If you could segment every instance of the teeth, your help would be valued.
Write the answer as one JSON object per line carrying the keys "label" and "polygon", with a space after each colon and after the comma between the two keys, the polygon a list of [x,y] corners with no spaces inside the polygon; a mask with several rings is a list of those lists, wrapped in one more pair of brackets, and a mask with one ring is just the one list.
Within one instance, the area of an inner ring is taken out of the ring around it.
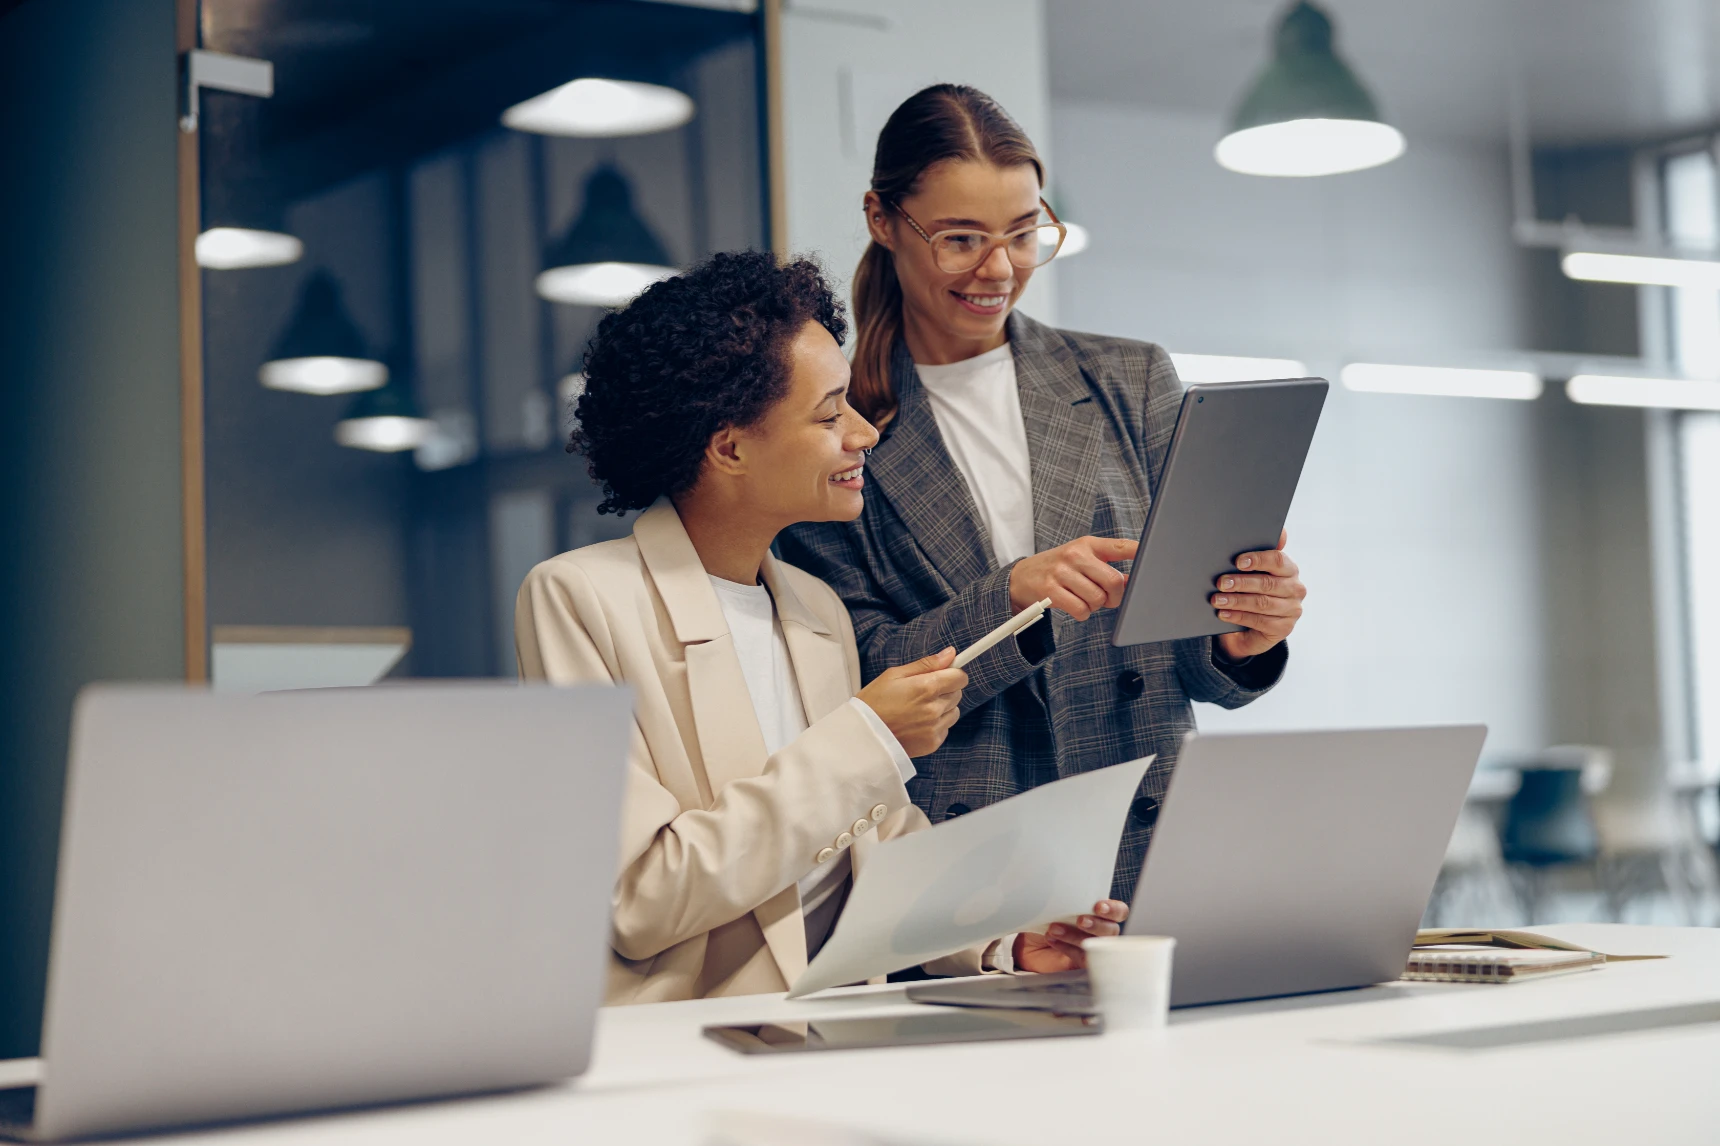
{"label": "teeth", "polygon": [[1003,295],[985,295],[959,294],[959,296],[976,305],[983,306],[990,306],[1001,305],[1005,300],[1007,296]]}
{"label": "teeth", "polygon": [[833,482],[841,482],[854,479],[860,477],[863,472],[863,467],[857,467],[851,470],[834,475],[830,480]]}

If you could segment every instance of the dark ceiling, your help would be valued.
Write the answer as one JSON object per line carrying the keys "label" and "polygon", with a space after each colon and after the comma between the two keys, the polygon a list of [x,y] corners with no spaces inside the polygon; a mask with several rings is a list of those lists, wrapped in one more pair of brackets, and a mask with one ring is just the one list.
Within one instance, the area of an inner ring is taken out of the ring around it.
{"label": "dark ceiling", "polygon": [[740,13],[632,0],[204,0],[203,46],[274,62],[276,94],[251,111],[266,182],[285,200],[298,198],[365,171],[410,160],[493,128],[503,108],[571,79],[591,75],[681,86],[687,65],[710,50],[757,35],[756,17]]}

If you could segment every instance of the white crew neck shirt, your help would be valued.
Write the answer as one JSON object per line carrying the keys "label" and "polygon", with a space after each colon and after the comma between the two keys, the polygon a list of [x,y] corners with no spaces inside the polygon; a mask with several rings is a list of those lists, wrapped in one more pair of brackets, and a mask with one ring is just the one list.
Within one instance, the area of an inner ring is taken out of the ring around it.
{"label": "white crew neck shirt", "polygon": [[943,365],[916,364],[916,371],[928,398],[943,441],[968,487],[991,542],[999,569],[1036,552],[1029,455],[1011,345],[1007,344],[962,362]]}
{"label": "white crew neck shirt", "polygon": [[[805,732],[808,724],[783,631],[768,588],[761,584],[746,585],[708,575],[723,611],[768,754],[774,754]],[[844,847],[833,858],[812,868],[798,882],[810,959],[828,937],[843,906],[852,870],[849,849]],[[857,697],[849,701],[866,719],[869,728],[890,753],[904,784],[918,773],[894,735],[870,707]]]}

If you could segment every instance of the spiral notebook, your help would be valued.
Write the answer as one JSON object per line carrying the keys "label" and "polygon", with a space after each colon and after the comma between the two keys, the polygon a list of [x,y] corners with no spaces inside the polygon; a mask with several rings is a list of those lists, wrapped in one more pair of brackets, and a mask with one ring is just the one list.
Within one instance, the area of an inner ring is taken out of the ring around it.
{"label": "spiral notebook", "polygon": [[1606,956],[1592,951],[1508,950],[1489,947],[1437,947],[1411,951],[1402,979],[1416,981],[1506,983],[1594,969],[1605,964]]}
{"label": "spiral notebook", "polygon": [[1514,930],[1426,929],[1419,931],[1402,979],[1416,981],[1507,983],[1598,968],[1608,962],[1663,958],[1656,955],[1623,955],[1598,952],[1533,932]]}

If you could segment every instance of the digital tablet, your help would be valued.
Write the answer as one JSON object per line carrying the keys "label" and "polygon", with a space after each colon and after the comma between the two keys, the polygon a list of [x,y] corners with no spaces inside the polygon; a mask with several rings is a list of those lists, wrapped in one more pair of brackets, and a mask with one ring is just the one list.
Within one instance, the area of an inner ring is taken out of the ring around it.
{"label": "digital tablet", "polygon": [[1325,379],[1195,384],[1186,391],[1132,567],[1112,639],[1116,647],[1239,631],[1241,626],[1221,621],[1210,602],[1218,576],[1234,570],[1234,559],[1242,553],[1276,548],[1329,388]]}
{"label": "digital tablet", "polygon": [[876,1017],[855,1016],[752,1024],[705,1026],[703,1035],[744,1054],[788,1053],[1100,1034],[1103,1022],[1092,1016],[1069,1015],[1008,1009],[975,1009],[923,1007],[911,1014]]}

